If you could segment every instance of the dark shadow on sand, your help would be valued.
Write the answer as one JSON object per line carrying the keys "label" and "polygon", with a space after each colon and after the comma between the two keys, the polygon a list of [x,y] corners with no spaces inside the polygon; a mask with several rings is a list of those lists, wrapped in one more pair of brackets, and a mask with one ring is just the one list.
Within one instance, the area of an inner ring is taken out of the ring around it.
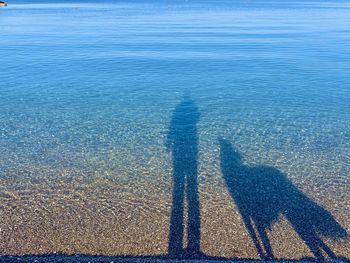
{"label": "dark shadow on sand", "polygon": [[271,259],[274,257],[272,248],[266,231],[282,216],[286,218],[299,236],[309,248],[317,260],[324,260],[326,256],[333,260],[337,258],[333,251],[322,241],[321,237],[327,237],[335,240],[346,238],[347,234],[344,228],[334,219],[330,213],[310,199],[306,195],[290,182],[286,176],[277,169],[272,167],[262,165],[254,166],[245,165],[242,161],[242,156],[227,139],[219,139],[220,149],[221,168],[226,184],[233,199],[238,208],[247,229],[259,254],[262,259]]}
{"label": "dark shadow on sand", "polygon": [[[151,256],[103,256],[96,255],[78,254],[70,255],[69,254],[57,254],[29,255],[17,256],[0,256],[0,262],[5,263],[21,262],[29,263],[27,262],[46,263],[77,263],[75,262],[84,263],[97,263],[107,262],[105,263],[117,262],[128,263],[126,262],[149,263],[153,263],[157,262],[161,263],[172,262],[176,263],[183,262],[192,262],[191,259],[184,259],[182,258],[179,260],[171,258],[167,255]],[[260,260],[252,259],[231,258],[208,256],[203,256],[198,259],[194,259],[194,262],[205,262],[212,261],[218,263],[226,263],[230,262],[235,263],[256,263]],[[270,261],[268,262],[272,263],[298,263],[319,262],[323,262],[323,261],[319,261],[312,258],[304,258],[300,260],[281,259]],[[350,263],[349,259],[343,258],[338,258],[337,263]],[[330,263],[336,263],[333,261],[324,261]],[[260,261],[262,262],[266,262],[268,261]]]}
{"label": "dark shadow on sand", "polygon": [[[185,95],[182,101],[176,107],[173,113],[167,138],[166,145],[167,150],[171,152],[173,167],[173,183],[172,202],[170,223],[169,242],[169,256],[174,257],[185,257],[187,258],[200,256],[200,208],[198,192],[198,175],[197,177],[198,148],[197,123],[199,119],[199,113],[196,105],[190,97]],[[185,222],[185,200],[187,200],[188,207],[187,214],[187,247],[185,248],[183,244],[184,238]]]}
{"label": "dark shadow on sand", "polygon": [[[220,147],[221,168],[228,188],[259,254],[262,259],[274,259],[273,251],[266,232],[281,215],[287,219],[301,238],[314,254],[316,258],[302,258],[299,262],[323,261],[326,255],[332,259],[336,258],[345,262],[350,263],[348,259],[338,258],[322,240],[322,236],[338,239],[345,238],[348,234],[335,220],[330,213],[318,205],[299,190],[278,169],[267,166],[248,166],[243,163],[241,155],[228,140],[220,139]],[[126,255],[106,256],[98,256],[79,254],[75,255],[59,254],[13,256],[0,256],[0,262],[155,262],[162,262],[174,259],[186,260],[180,262],[188,262],[192,259],[207,260],[214,260],[222,262],[237,262],[256,263],[256,259],[231,258],[208,256],[200,251],[200,206],[198,188],[198,143],[197,124],[200,116],[197,106],[189,96],[184,96],[183,100],[177,105],[173,113],[167,137],[166,146],[172,157],[173,171],[173,185],[168,254],[155,256],[150,255],[130,256]],[[299,260],[279,259],[272,262],[297,262]],[[185,227],[185,203],[187,199],[187,227]],[[187,229],[187,246],[184,246],[185,229]]]}

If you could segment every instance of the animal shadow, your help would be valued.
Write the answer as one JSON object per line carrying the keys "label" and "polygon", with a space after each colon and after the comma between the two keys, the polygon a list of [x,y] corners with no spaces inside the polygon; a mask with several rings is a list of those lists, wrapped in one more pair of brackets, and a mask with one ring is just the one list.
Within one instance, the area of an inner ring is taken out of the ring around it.
{"label": "animal shadow", "polygon": [[238,208],[248,232],[250,235],[260,257],[264,259],[271,259],[274,257],[272,248],[267,233],[267,229],[271,229],[272,225],[277,221],[280,216],[284,216],[289,222],[293,228],[318,260],[325,260],[325,255],[335,260],[336,254],[322,241],[321,237],[327,237],[335,240],[348,237],[345,229],[334,219],[330,213],[310,199],[306,195],[290,182],[286,176],[276,168],[262,165],[253,166],[245,165],[242,161],[242,156],[233,146],[228,140],[219,138],[221,167],[226,184],[233,199]]}

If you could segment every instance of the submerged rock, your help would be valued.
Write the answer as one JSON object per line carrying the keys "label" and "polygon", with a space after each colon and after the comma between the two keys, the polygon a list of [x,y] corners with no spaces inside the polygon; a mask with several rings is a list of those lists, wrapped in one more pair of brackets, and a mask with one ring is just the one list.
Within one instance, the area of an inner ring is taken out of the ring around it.
{"label": "submerged rock", "polygon": [[7,3],[2,1],[0,1],[0,7],[7,6]]}

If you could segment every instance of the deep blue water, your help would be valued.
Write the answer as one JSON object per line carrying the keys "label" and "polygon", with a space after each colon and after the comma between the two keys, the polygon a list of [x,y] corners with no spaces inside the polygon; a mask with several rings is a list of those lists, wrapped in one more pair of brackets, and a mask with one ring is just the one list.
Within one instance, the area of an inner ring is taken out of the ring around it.
{"label": "deep blue water", "polygon": [[[27,195],[37,206],[50,207],[53,196],[68,186],[67,203],[75,198],[70,195],[86,185],[102,192],[111,189],[99,183],[103,180],[123,188],[122,192],[138,198],[140,207],[154,201],[152,208],[168,219],[171,203],[155,201],[156,196],[170,194],[172,178],[188,170],[198,181],[191,198],[197,202],[198,194],[202,195],[202,207],[206,207],[204,199],[212,200],[210,189],[220,195],[225,186],[223,175],[220,139],[231,143],[240,153],[246,165],[261,165],[273,167],[322,207],[329,210],[345,230],[349,231],[350,193],[350,3],[346,1],[237,1],[190,1],[168,2],[156,1],[110,2],[78,1],[57,3],[41,1],[15,1],[0,10],[0,173],[6,223],[13,220],[12,198],[16,198],[19,207],[26,205]],[[190,145],[167,149],[174,119],[182,128],[175,128],[175,143]],[[1,253],[24,253],[37,251],[37,247],[19,250],[11,245],[3,245]],[[48,203],[42,204],[34,199],[37,194],[47,196]],[[61,251],[100,251],[94,246],[85,250],[79,247]],[[191,100],[189,108],[180,105]],[[12,235],[10,230],[4,230],[4,236]],[[343,254],[349,256],[350,251],[343,248]],[[198,112],[192,120],[194,106]],[[40,234],[34,244],[40,244]]]}

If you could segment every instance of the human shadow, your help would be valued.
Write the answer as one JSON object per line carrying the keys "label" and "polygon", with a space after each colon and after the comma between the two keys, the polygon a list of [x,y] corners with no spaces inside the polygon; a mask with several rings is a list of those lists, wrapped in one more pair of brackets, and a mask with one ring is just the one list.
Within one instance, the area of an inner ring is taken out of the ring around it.
{"label": "human shadow", "polygon": [[260,165],[254,166],[245,165],[242,161],[242,156],[233,146],[228,140],[219,138],[221,167],[226,184],[233,199],[238,208],[248,232],[255,246],[260,257],[264,259],[271,259],[274,257],[272,248],[267,233],[267,229],[271,229],[272,225],[277,221],[280,216],[284,216],[289,222],[299,236],[309,248],[317,260],[324,260],[326,255],[332,259],[337,258],[335,254],[320,237],[327,237],[335,240],[347,237],[346,230],[334,219],[330,213],[309,198],[293,184],[288,179],[284,174],[277,169],[269,166]]}
{"label": "human shadow", "polygon": [[[166,141],[166,148],[172,154],[173,174],[173,182],[172,201],[168,250],[169,256],[174,257],[197,257],[201,255],[200,248],[200,206],[198,192],[198,180],[197,176],[198,156],[198,146],[197,125],[200,115],[197,107],[193,100],[186,94],[182,101],[176,107],[173,113]],[[187,198],[187,248],[183,247],[185,224],[184,225],[185,216],[184,205]]]}

